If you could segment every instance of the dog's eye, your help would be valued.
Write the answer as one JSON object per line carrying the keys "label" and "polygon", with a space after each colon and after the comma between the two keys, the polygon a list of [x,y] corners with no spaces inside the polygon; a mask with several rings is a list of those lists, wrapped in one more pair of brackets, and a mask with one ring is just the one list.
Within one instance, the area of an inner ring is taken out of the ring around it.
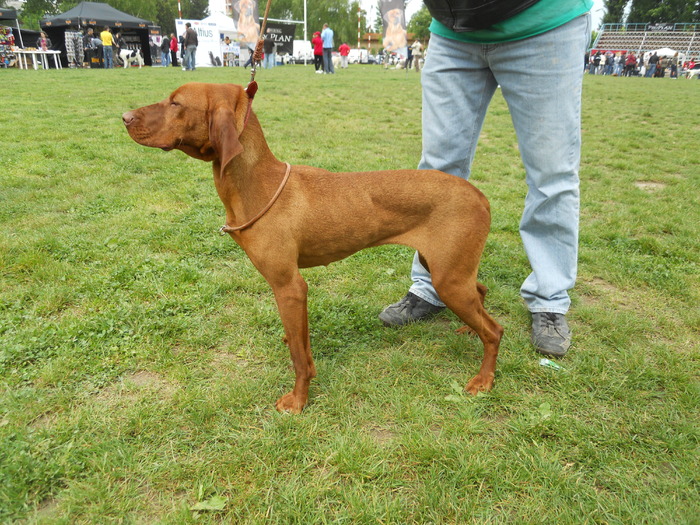
{"label": "dog's eye", "polygon": [[178,107],[180,104],[174,101],[171,101],[171,106],[174,107]]}

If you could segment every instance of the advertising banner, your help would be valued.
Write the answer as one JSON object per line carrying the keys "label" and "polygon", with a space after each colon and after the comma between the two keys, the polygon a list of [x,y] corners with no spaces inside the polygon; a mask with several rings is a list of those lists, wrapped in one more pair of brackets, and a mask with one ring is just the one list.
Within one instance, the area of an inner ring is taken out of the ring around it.
{"label": "advertising banner", "polygon": [[192,20],[176,19],[176,34],[180,37],[184,35],[186,29],[185,25],[188,21],[197,34],[198,38],[198,43],[195,61],[196,67],[210,67],[215,66],[214,61],[218,58],[221,64],[221,48],[217,23]]}
{"label": "advertising banner", "polygon": [[268,22],[266,26],[266,37],[270,36],[276,44],[276,52],[278,55],[282,55],[286,54],[293,55],[293,44],[296,24],[291,24],[272,22]]}
{"label": "advertising banner", "polygon": [[257,0],[232,0],[233,16],[234,21],[238,30],[238,40],[243,43],[250,43],[254,44],[258,42],[260,28],[259,19],[258,4]]}
{"label": "advertising banner", "polygon": [[383,21],[383,46],[386,51],[391,52],[396,52],[405,55],[407,54],[407,42],[405,12],[403,0],[380,0],[380,9]]}

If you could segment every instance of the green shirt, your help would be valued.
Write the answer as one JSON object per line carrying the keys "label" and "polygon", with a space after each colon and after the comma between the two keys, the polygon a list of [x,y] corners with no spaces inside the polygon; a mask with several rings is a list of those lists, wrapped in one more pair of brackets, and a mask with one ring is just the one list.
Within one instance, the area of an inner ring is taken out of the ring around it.
{"label": "green shirt", "polygon": [[540,34],[560,26],[589,11],[593,4],[593,0],[541,0],[532,6],[512,17],[483,30],[456,33],[443,24],[433,18],[430,28],[431,32],[443,37],[466,42],[484,44],[492,44],[520,40]]}

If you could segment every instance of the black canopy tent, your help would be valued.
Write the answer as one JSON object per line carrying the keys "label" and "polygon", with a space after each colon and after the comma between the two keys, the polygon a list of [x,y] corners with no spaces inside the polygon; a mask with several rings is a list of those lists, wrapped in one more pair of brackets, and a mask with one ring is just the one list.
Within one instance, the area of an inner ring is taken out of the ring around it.
{"label": "black canopy tent", "polygon": [[15,21],[16,29],[17,27],[18,39],[19,41],[15,43],[20,45],[20,47],[24,47],[21,31],[20,29],[16,11],[14,8],[8,9],[4,8],[0,8],[0,21]]}
{"label": "black canopy tent", "polygon": [[107,4],[92,2],[82,2],[73,8],[61,14],[44,18],[40,22],[40,26],[52,41],[54,49],[62,50],[62,59],[67,60],[64,35],[67,29],[93,27],[97,37],[105,26],[111,27],[113,32],[120,31],[128,44],[138,44],[142,52],[146,65],[152,65],[149,38],[149,27],[152,22],[127,14],[116,9]]}

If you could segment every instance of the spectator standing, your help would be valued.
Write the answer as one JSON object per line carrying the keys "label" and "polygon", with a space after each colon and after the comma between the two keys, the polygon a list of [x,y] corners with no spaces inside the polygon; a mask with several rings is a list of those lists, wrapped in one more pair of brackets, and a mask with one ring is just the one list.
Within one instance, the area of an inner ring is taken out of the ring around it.
{"label": "spectator standing", "polygon": [[626,57],[625,62],[624,76],[629,77],[633,76],[636,67],[637,59],[633,52],[630,51]]}
{"label": "spectator standing", "polygon": [[188,21],[186,24],[186,29],[184,34],[183,45],[185,51],[184,66],[184,70],[193,71],[196,69],[196,52],[198,44],[198,40],[197,33],[192,29],[191,25]]}
{"label": "spectator standing", "polygon": [[325,74],[335,74],[332,54],[334,33],[327,23],[323,25],[323,29],[321,33],[321,37],[323,42],[323,66]]}
{"label": "spectator standing", "polygon": [[[571,333],[565,317],[571,303],[568,292],[575,284],[577,269],[579,206],[579,166],[580,162],[582,69],[579,63],[590,37],[592,0],[553,0],[498,2],[481,2],[472,10],[467,0],[423,0],[432,16],[430,46],[422,74],[422,131],[423,149],[419,168],[440,170],[468,179],[479,136],[491,99],[499,86],[511,114],[529,187],[520,224],[520,234],[532,271],[522,284],[520,292],[532,317],[531,341],[538,352],[556,356],[565,356],[571,342]],[[432,284],[429,269],[425,268],[415,254],[412,271],[413,284],[404,298],[384,309],[379,318],[387,325],[400,325],[428,318],[445,308]]]}
{"label": "spectator standing", "polygon": [[177,56],[178,52],[178,41],[177,37],[175,33],[170,33],[170,42],[169,46],[171,58],[171,63],[173,67],[179,67]]}
{"label": "spectator standing", "polygon": [[624,55],[619,52],[615,54],[614,61],[614,67],[613,76],[621,76],[622,71],[624,64]]}
{"label": "spectator standing", "polygon": [[321,32],[316,31],[314,34],[311,42],[313,47],[313,51],[315,71],[318,75],[323,73],[323,41],[321,38]]}
{"label": "spectator standing", "polygon": [[170,40],[166,34],[162,39],[160,44],[161,58],[161,65],[164,67],[168,67],[170,63]]}
{"label": "spectator standing", "polygon": [[339,47],[339,53],[341,57],[341,68],[346,69],[348,68],[348,57],[350,50],[350,49],[349,45],[345,42]]}
{"label": "spectator standing", "polygon": [[94,31],[92,27],[88,27],[84,36],[83,37],[83,45],[85,57],[89,65],[88,67],[92,67],[93,62],[93,58],[97,58],[98,60],[102,53],[99,48],[103,47],[102,46],[101,40],[95,36]]}
{"label": "spectator standing", "polygon": [[677,80],[678,64],[679,59],[678,56],[678,52],[676,52],[672,58],[670,60],[670,78],[676,78]]}
{"label": "spectator standing", "polygon": [[613,74],[614,60],[613,55],[611,52],[607,52],[605,56],[605,65],[604,74],[609,76]]}
{"label": "spectator standing", "polygon": [[100,38],[102,42],[103,56],[103,67],[106,69],[110,69],[114,67],[113,56],[113,36],[109,27],[105,26],[104,30],[100,34]]}
{"label": "spectator standing", "polygon": [[276,44],[268,29],[268,33],[265,38],[263,44],[263,50],[264,54],[263,63],[263,68],[268,69],[274,68],[276,65],[276,51],[275,53]]}
{"label": "spectator standing", "polygon": [[658,78],[664,78],[665,74],[665,70],[667,66],[668,62],[668,60],[666,57],[660,56],[657,64],[657,68],[655,73],[655,77]]}
{"label": "spectator standing", "polygon": [[421,43],[417,40],[408,48],[412,51],[413,62],[416,72],[420,72],[421,65],[420,62],[423,55],[423,48]]}
{"label": "spectator standing", "polygon": [[645,77],[649,78],[653,77],[656,71],[657,66],[659,59],[656,52],[654,52],[652,56],[649,59],[649,65],[645,74]]}
{"label": "spectator standing", "polygon": [[249,55],[249,56],[248,60],[244,63],[244,68],[248,68],[249,66],[253,67],[254,56],[254,52],[255,52],[254,48],[253,48],[248,45],[247,47]]}
{"label": "spectator standing", "polygon": [[126,43],[120,31],[116,31],[118,32],[114,36],[114,52],[115,56],[118,56],[122,49],[126,49]]}

